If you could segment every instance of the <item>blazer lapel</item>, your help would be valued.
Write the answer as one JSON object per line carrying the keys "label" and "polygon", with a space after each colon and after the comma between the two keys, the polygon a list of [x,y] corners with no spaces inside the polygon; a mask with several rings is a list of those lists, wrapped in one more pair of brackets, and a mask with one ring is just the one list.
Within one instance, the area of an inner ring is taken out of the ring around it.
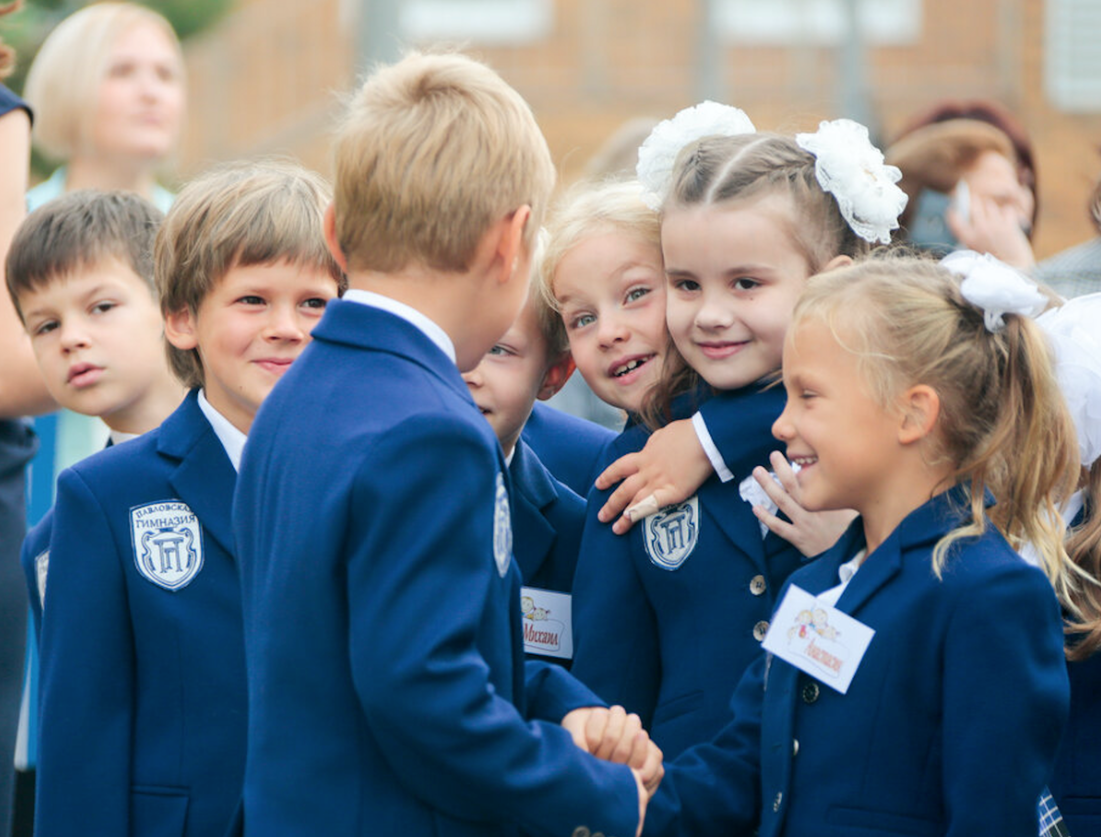
{"label": "blazer lapel", "polygon": [[193,390],[180,408],[162,425],[158,447],[162,455],[179,462],[169,477],[169,483],[200,520],[204,529],[213,537],[227,554],[234,555],[231,513],[236,474],[221,442],[199,407],[197,401],[197,390]]}
{"label": "blazer lapel", "polygon": [[513,528],[514,550],[525,581],[534,577],[552,551],[557,533],[541,511],[557,499],[557,492],[546,471],[537,467],[538,463],[524,442],[518,441],[510,468],[512,478],[514,523]]}

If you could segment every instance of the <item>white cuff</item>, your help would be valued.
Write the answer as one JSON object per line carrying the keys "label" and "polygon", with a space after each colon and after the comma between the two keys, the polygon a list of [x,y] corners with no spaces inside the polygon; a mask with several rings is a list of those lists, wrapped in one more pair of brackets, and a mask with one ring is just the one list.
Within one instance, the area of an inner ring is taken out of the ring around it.
{"label": "white cuff", "polygon": [[728,482],[734,478],[734,474],[730,471],[714,443],[701,413],[697,411],[692,417],[691,421],[698,439],[714,470],[722,482]]}

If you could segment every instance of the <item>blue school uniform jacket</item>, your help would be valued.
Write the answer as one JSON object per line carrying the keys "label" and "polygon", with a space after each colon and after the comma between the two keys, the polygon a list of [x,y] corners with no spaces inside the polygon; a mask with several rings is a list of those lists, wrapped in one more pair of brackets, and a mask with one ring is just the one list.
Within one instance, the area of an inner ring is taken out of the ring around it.
{"label": "blue school uniform jacket", "polygon": [[629,837],[637,826],[637,792],[629,769],[598,761],[579,750],[557,722],[570,710],[598,700],[559,667],[522,661],[520,572],[512,558],[507,472],[491,428],[477,410],[454,363],[418,329],[395,315],[351,301],[333,301],[312,334],[313,340],[263,405],[249,435],[235,500],[235,528],[240,548],[250,705],[248,760],[244,792],[244,829],[249,835],[507,835],[521,827],[537,834],[572,834],[575,828]]}
{"label": "blue school uniform jacket", "polygon": [[[750,505],[740,497],[737,480],[723,484],[713,475],[688,502],[670,507],[634,525],[628,535],[620,536],[595,518],[610,492],[592,492],[574,587],[575,658],[572,672],[604,699],[638,713],[667,758],[717,733],[729,720],[729,699],[742,673],[758,654],[777,592],[788,574],[803,562],[798,550],[772,534],[765,538]],[[768,453],[776,447],[769,428],[784,406],[784,390],[750,387],[722,395],[726,409],[737,418],[742,447],[736,453],[727,449],[727,464],[735,474],[749,475],[754,465],[768,465]],[[637,426],[624,433],[613,447],[616,456],[643,447],[647,432]]]}
{"label": "blue school uniform jacket", "polygon": [[[908,515],[857,571],[836,606],[876,632],[844,696],[771,654],[758,660],[739,685],[732,702],[735,720],[712,742],[693,748],[672,764],[646,818],[646,835],[747,834],[759,820],[760,837],[883,835],[1034,837],[1038,832],[1036,802],[1049,774],[1066,717],[1068,697],[1059,609],[1052,587],[1042,572],[1024,563],[991,526],[980,538],[961,541],[951,552],[939,580],[930,561],[937,541],[956,526],[969,498],[959,487],[934,498]],[[816,595],[839,584],[838,569],[865,545],[859,518],[833,548],[788,581]]]}
{"label": "blue school uniform jacket", "polygon": [[537,455],[541,462],[556,478],[582,497],[587,495],[600,471],[596,469],[604,450],[617,436],[615,432],[592,421],[572,415],[536,401],[520,436]]}
{"label": "blue school uniform jacket", "polygon": [[[525,651],[530,659],[543,659],[569,667],[572,657],[572,619],[556,598],[551,604],[540,599],[543,590],[566,595],[571,593],[585,518],[585,501],[551,474],[522,439],[516,445],[510,465],[513,545],[514,556],[521,572],[524,586],[522,602],[531,604],[530,610],[523,607]],[[546,613],[548,603],[553,612]]]}
{"label": "blue school uniform jacket", "polygon": [[[1101,652],[1086,659],[1067,663],[1071,697],[1068,723],[1056,757],[1054,770],[1049,786],[1072,836],[1101,834]],[[1073,522],[1073,526],[1082,525],[1086,518],[1085,508]]]}
{"label": "blue school uniform jacket", "polygon": [[74,834],[203,836],[223,833],[239,798],[244,767],[246,699],[239,585],[233,554],[230,508],[236,475],[220,441],[199,408],[194,390],[161,427],[131,442],[105,450],[64,471],[60,477],[49,554],[49,575],[42,618],[41,729],[37,785],[37,837],[68,837]]}

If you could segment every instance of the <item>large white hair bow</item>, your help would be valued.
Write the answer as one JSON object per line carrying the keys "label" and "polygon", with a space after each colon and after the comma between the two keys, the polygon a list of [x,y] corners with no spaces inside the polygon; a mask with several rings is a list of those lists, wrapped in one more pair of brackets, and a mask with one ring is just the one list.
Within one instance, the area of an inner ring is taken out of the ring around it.
{"label": "large white hair bow", "polygon": [[822,121],[816,133],[801,133],[796,135],[796,144],[816,157],[816,177],[821,188],[834,196],[842,215],[856,234],[868,242],[889,244],[891,231],[899,227],[899,216],[907,204],[908,197],[896,184],[902,178],[898,167],[885,165],[883,153],[872,144],[866,127],[848,118],[831,121]]}
{"label": "large white hair bow", "polygon": [[989,332],[998,332],[1005,328],[1004,314],[1012,314],[1034,317],[1042,311],[1048,302],[1035,283],[1013,268],[987,253],[982,254],[971,251],[957,251],[941,259],[941,264],[953,273],[963,278],[959,289],[966,300],[984,312],[984,324]]}
{"label": "large white hair bow", "polygon": [[638,152],[637,176],[643,187],[643,200],[651,209],[660,210],[667,196],[677,155],[688,144],[708,136],[732,136],[748,133],[755,133],[756,129],[747,115],[740,109],[708,100],[679,112],[671,119],[664,120],[657,125],[643,143]]}
{"label": "large white hair bow", "polygon": [[1076,426],[1081,462],[1087,467],[1101,457],[1101,292],[1071,299],[1058,308],[1052,309],[1041,314],[1036,321],[1048,338],[1055,354],[1055,369],[1059,385]]}

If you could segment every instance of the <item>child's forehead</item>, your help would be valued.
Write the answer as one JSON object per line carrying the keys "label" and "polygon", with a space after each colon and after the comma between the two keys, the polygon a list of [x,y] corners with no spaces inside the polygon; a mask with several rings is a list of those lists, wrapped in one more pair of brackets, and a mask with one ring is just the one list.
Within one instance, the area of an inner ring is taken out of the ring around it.
{"label": "child's forehead", "polygon": [[37,287],[28,290],[20,295],[29,298],[47,293],[51,296],[60,298],[85,295],[115,285],[142,289],[152,297],[156,296],[151,283],[142,277],[125,261],[113,255],[102,255],[84,261],[71,267],[67,270],[53,274]]}

